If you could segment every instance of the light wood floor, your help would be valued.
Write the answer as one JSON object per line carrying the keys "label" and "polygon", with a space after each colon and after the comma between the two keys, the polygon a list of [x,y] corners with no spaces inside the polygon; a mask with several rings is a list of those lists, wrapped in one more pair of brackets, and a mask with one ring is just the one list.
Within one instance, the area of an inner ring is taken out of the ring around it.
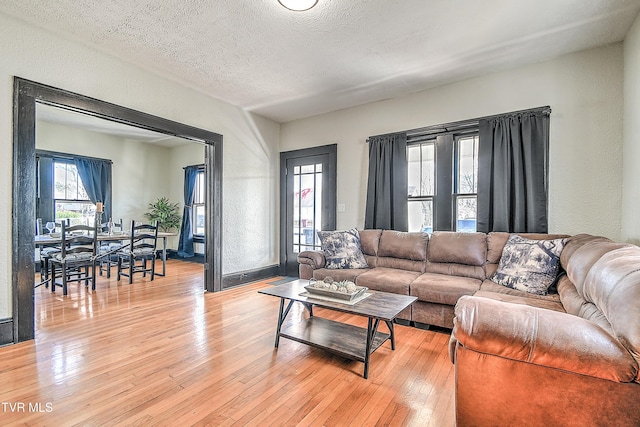
{"label": "light wood floor", "polygon": [[[368,381],[362,378],[363,365],[283,338],[277,351],[273,347],[279,299],[256,293],[273,279],[213,294],[202,292],[202,265],[169,260],[167,277],[150,281],[137,276],[133,285],[105,279],[99,281],[96,293],[87,292],[83,285],[73,284],[68,297],[62,297],[60,288],[53,295],[43,287],[36,289],[36,340],[0,348],[0,425],[96,426],[101,425],[183,426],[188,425],[298,425],[355,426],[382,425],[449,426],[454,424],[453,367],[447,356],[448,333],[396,326],[397,349],[391,352],[388,342],[372,355]],[[314,314],[364,326],[366,319],[317,308]],[[292,321],[306,314],[298,306],[289,314]]]}

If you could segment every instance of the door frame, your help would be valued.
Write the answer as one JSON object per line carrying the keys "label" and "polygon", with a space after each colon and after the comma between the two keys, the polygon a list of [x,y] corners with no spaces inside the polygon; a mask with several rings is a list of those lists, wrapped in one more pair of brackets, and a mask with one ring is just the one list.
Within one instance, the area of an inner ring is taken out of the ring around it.
{"label": "door frame", "polygon": [[[286,238],[289,231],[287,227],[287,197],[286,188],[287,174],[286,165],[288,160],[321,155],[329,155],[328,180],[328,184],[326,190],[330,191],[331,196],[334,206],[337,206],[337,144],[331,144],[329,145],[321,146],[290,151],[280,153],[280,267],[279,265],[280,275],[286,275],[287,250],[286,243]],[[336,212],[334,208],[332,218],[328,219],[330,228],[335,229],[336,225]]]}
{"label": "door frame", "polygon": [[205,221],[206,232],[205,291],[222,291],[222,135],[100,100],[14,76],[13,125],[13,168],[12,283],[13,296],[12,307],[12,337],[2,337],[3,341],[15,343],[32,339],[35,335],[34,283],[35,279],[34,263],[35,207],[36,187],[35,174],[36,104],[41,103],[161,133],[191,140],[205,145],[205,163],[207,167],[207,187],[206,198],[207,214]]}

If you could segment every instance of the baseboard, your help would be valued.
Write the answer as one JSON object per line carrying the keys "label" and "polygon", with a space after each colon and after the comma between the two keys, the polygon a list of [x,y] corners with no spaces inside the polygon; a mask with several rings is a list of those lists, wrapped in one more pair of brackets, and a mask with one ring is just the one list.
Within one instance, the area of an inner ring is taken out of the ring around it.
{"label": "baseboard", "polygon": [[205,260],[204,254],[195,253],[193,257],[189,257],[185,258],[178,255],[177,251],[171,250],[167,250],[167,259],[175,259],[183,261],[198,263],[204,264],[204,260]]}
{"label": "baseboard", "polygon": [[13,321],[12,317],[7,319],[0,319],[0,346],[2,346],[14,343],[13,330],[14,330],[13,325]]}
{"label": "baseboard", "polygon": [[224,289],[267,278],[277,276],[279,271],[279,265],[273,265],[271,266],[264,267],[257,269],[223,275],[222,280],[222,286]]}

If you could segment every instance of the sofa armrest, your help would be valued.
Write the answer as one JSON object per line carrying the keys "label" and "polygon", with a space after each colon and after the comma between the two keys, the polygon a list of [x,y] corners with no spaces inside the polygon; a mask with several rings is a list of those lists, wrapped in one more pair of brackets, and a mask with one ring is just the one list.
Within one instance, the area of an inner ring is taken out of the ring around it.
{"label": "sofa armrest", "polygon": [[314,251],[304,251],[299,253],[297,257],[297,261],[301,264],[309,265],[313,270],[325,267],[325,260],[324,253],[319,250]]}
{"label": "sofa armrest", "polygon": [[461,345],[470,350],[513,360],[619,382],[632,382],[636,378],[638,367],[636,362],[624,346],[606,331],[594,323],[574,315],[519,304],[503,302],[481,297],[463,296],[459,300],[455,308],[454,328],[452,332],[452,360],[454,359],[455,345]]}

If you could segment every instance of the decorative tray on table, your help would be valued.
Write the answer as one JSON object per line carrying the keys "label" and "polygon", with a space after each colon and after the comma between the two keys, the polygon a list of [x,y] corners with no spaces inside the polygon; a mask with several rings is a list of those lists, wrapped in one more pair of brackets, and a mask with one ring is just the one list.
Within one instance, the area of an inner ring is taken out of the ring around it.
{"label": "decorative tray on table", "polygon": [[342,281],[338,282],[334,281],[329,278],[324,278],[326,279],[317,281],[313,279],[310,282],[305,288],[311,295],[315,295],[329,297],[347,301],[351,301],[363,295],[368,289],[367,287],[357,286],[352,281]]}

